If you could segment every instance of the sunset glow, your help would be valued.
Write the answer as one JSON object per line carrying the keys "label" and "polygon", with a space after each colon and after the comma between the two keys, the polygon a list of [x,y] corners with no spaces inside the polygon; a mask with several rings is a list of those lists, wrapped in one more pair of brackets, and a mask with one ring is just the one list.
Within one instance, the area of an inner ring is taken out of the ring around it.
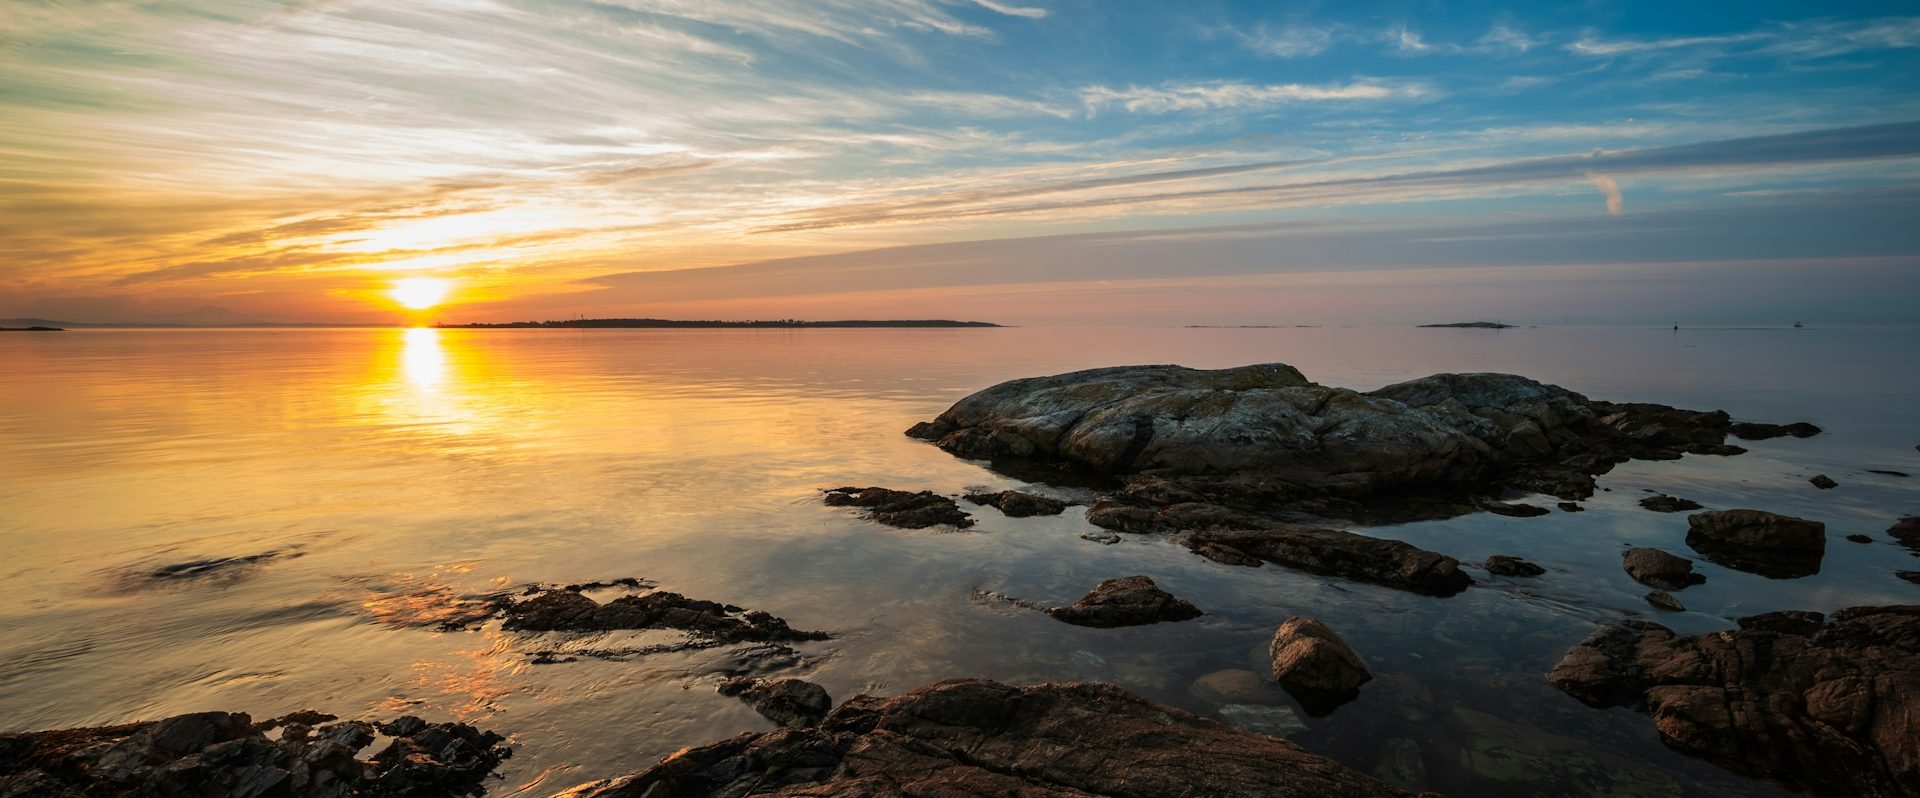
{"label": "sunset glow", "polygon": [[446,297],[452,288],[448,280],[432,278],[407,278],[395,282],[388,293],[394,300],[404,307],[415,310],[423,310],[439,305]]}

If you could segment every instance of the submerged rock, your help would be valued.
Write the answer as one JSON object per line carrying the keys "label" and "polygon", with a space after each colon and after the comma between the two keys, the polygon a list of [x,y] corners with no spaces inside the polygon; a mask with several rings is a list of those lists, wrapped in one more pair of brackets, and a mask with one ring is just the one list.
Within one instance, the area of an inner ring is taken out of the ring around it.
{"label": "submerged rock", "polygon": [[1677,612],[1683,612],[1687,609],[1676,597],[1662,590],[1656,590],[1650,592],[1643,597],[1648,604],[1659,609]]}
{"label": "submerged rock", "polygon": [[1838,486],[1837,482],[1824,474],[1819,474],[1809,479],[1809,482],[1817,488],[1824,490],[1834,488]]}
{"label": "submerged rock", "polygon": [[1643,498],[1639,503],[1643,508],[1657,512],[1667,513],[1688,511],[1702,509],[1702,505],[1691,500],[1679,498],[1663,494]]}
{"label": "submerged rock", "polygon": [[1846,536],[1847,541],[1864,544],[1873,542],[1873,539],[1869,536],[1862,534],[1850,534]]}
{"label": "submerged rock", "polygon": [[962,511],[953,499],[928,491],[910,492],[878,487],[841,487],[825,491],[825,503],[831,506],[850,506],[862,509],[866,517],[878,523],[901,528],[917,529],[940,525],[947,525],[965,529],[973,525],[973,519]]}
{"label": "submerged rock", "polygon": [[1916,555],[1920,557],[1920,517],[1903,517],[1887,530],[1887,534]]}
{"label": "submerged rock", "polygon": [[1820,434],[1822,430],[1817,426],[1804,422],[1797,422],[1785,425],[1748,422],[1733,423],[1728,429],[1728,433],[1743,440],[1763,440],[1787,436],[1798,438],[1807,438]]}
{"label": "submerged rock", "polygon": [[1329,628],[1315,618],[1296,616],[1287,619],[1277,630],[1269,646],[1274,678],[1311,713],[1321,713],[1355,697],[1360,686],[1373,678],[1356,652]]}
{"label": "submerged rock", "polygon": [[1649,586],[1669,590],[1676,590],[1707,581],[1705,576],[1694,572],[1692,561],[1655,548],[1636,547],[1625,550],[1622,554],[1622,564],[1625,571],[1635,580]]}
{"label": "submerged rock", "polygon": [[[409,715],[384,723],[335,720],[334,716],[308,711],[255,724],[245,713],[203,712],[126,725],[0,735],[0,795],[60,798],[90,796],[197,796],[205,798],[252,798],[256,796],[460,796],[483,794],[486,777],[511,753],[501,736],[459,723],[430,723]],[[372,757],[360,759],[357,752],[376,741],[376,732],[393,739]],[[265,732],[279,728],[277,740]]]}
{"label": "submerged rock", "polygon": [[1483,500],[1477,503],[1480,508],[1497,515],[1512,517],[1537,517],[1549,514],[1550,510],[1536,505],[1521,503],[1510,503],[1491,500]]}
{"label": "submerged rock", "polygon": [[1690,530],[1686,539],[1689,546],[1712,561],[1733,568],[1775,578],[1796,578],[1818,573],[1825,549],[1825,527],[1823,523],[1751,509],[1701,512],[1688,517]]}
{"label": "submerged rock", "polygon": [[832,702],[826,690],[818,685],[795,678],[767,679],[748,676],[736,676],[723,681],[716,690],[723,695],[737,697],[751,706],[759,713],[783,727],[796,728],[817,725],[832,708]]}
{"label": "submerged rock", "polygon": [[1026,798],[1253,796],[1276,798],[1363,798],[1412,795],[1273,736],[1244,732],[1097,682],[1016,687],[973,678],[936,683],[888,700],[861,695],[842,704],[817,728],[746,734],[676,753],[651,768],[619,778],[582,785],[564,793],[569,798],[701,798],[755,794],[794,796],[1020,796]]}
{"label": "submerged rock", "polygon": [[1548,677],[1554,685],[1593,707],[1625,706],[1649,713],[1667,746],[1745,775],[1766,778],[1828,796],[1903,796],[1920,794],[1920,672],[1920,606],[1852,608],[1835,613],[1828,623],[1819,613],[1787,612],[1742,618],[1737,630],[1683,637],[1651,621],[1628,620],[1600,630],[1568,652]]}
{"label": "submerged rock", "polygon": [[1074,625],[1108,628],[1187,620],[1203,614],[1192,604],[1160,589],[1146,576],[1136,575],[1105,580],[1070,606],[1047,608],[1046,613],[1057,619]]}
{"label": "submerged rock", "polygon": [[1542,575],[1546,572],[1545,568],[1516,557],[1504,555],[1492,555],[1485,561],[1484,566],[1491,574],[1501,576],[1534,577]]}
{"label": "submerged rock", "polygon": [[932,421],[917,425],[907,433],[965,457],[1053,462],[1106,474],[1170,478],[1199,494],[1230,504],[1284,505],[1321,495],[1359,497],[1411,486],[1452,485],[1461,496],[1479,495],[1477,486],[1505,483],[1558,485],[1567,499],[1591,494],[1591,475],[1631,457],[1673,458],[1692,448],[1721,445],[1730,422],[1724,413],[1698,413],[1656,405],[1607,403],[1511,374],[1440,374],[1364,393],[1314,384],[1284,363],[1208,371],[1172,366],[1116,367],[1009,381],[970,395]]}
{"label": "submerged rock", "polygon": [[1201,530],[1183,538],[1187,547],[1221,562],[1241,558],[1266,561],[1318,574],[1336,576],[1432,596],[1452,596],[1474,583],[1471,577],[1459,568],[1458,560],[1398,541],[1364,536],[1349,532],[1288,524],[1275,524],[1266,528]]}
{"label": "submerged rock", "polygon": [[1610,798],[1682,798],[1686,793],[1665,772],[1636,758],[1619,755],[1591,743],[1555,734],[1548,728],[1518,723],[1465,707],[1454,707],[1444,715],[1444,725],[1437,728],[1434,736],[1457,746],[1450,766],[1490,786],[1484,793],[1468,793],[1464,798],[1482,795],[1538,796],[1606,796]]}
{"label": "submerged rock", "polygon": [[1560,502],[1555,505],[1564,512],[1581,512],[1586,511],[1584,507],[1576,502]]}
{"label": "submerged rock", "polygon": [[965,496],[967,500],[975,504],[995,507],[1010,517],[1026,517],[1040,515],[1057,515],[1063,512],[1069,503],[1062,500],[1011,490],[994,493],[972,493]]}

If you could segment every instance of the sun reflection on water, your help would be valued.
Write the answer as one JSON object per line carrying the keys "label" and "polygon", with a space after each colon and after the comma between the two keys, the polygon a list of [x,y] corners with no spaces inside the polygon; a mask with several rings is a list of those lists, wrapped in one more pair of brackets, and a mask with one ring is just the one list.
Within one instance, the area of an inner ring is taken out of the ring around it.
{"label": "sun reflection on water", "polygon": [[433,328],[411,328],[404,331],[401,352],[401,370],[408,382],[417,389],[430,392],[437,391],[445,378],[447,367],[446,353],[440,338],[440,330]]}

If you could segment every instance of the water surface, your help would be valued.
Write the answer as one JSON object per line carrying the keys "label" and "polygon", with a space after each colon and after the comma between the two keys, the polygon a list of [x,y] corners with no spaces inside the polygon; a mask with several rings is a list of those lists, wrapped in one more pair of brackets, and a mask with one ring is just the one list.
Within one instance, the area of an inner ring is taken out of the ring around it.
{"label": "water surface", "polygon": [[[1195,679],[1220,670],[1259,670],[1271,630],[1291,614],[1314,614],[1346,636],[1380,678],[1297,740],[1365,771],[1403,738],[1418,746],[1433,787],[1457,795],[1752,795],[1772,790],[1663,749],[1643,716],[1584,708],[1543,681],[1558,655],[1601,623],[1637,614],[1695,633],[1755,612],[1920,601],[1920,588],[1892,576],[1920,564],[1880,534],[1899,515],[1920,511],[1917,482],[1865,470],[1920,472],[1920,329],[1732,330],[1549,328],[1496,331],[1329,327],[1273,329],[704,330],[90,330],[0,338],[0,540],[11,601],[0,612],[0,729],[124,722],[202,709],[456,718],[511,734],[520,748],[500,792],[545,792],[644,766],[673,750],[771,724],[712,688],[722,670],[771,666],[732,648],[535,666],[527,652],[568,642],[490,630],[446,632],[388,621],[430,617],[436,596],[636,575],[687,595],[768,610],[799,627],[835,633],[777,672],[814,679],[839,699],[966,675],[1022,682],[1101,678],[1204,714],[1224,713]],[[1079,539],[1083,518],[1009,519],[982,507],[970,532],[888,530],[821,504],[820,488],[868,484],[944,492],[1023,485],[900,434],[970,392],[1008,378],[1135,362],[1216,366],[1289,362],[1317,381],[1365,390],[1439,371],[1513,371],[1602,398],[1726,409],[1739,419],[1816,422],[1826,435],[1752,443],[1748,455],[1625,465],[1605,476],[1588,512],[1522,520],[1484,515],[1366,530],[1477,562],[1492,553],[1519,555],[1552,569],[1541,580],[1488,580],[1456,598],[1434,599],[1269,567],[1223,567],[1151,536],[1106,546]],[[1679,594],[1689,612],[1656,614],[1618,566],[1621,547],[1653,544],[1686,555],[1684,518],[1636,507],[1649,488],[1719,507],[1752,506],[1826,521],[1832,542],[1819,575],[1778,582],[1700,562],[1709,582]],[[1198,621],[1119,630],[1083,629],[970,598],[983,589],[1046,602],[1068,602],[1105,577],[1143,573],[1209,613]],[[198,578],[153,579],[151,572],[177,563],[266,555]],[[1292,707],[1278,694],[1253,697],[1285,708],[1223,710],[1235,723],[1283,723]],[[1818,492],[1805,479],[1828,473],[1842,487]]]}

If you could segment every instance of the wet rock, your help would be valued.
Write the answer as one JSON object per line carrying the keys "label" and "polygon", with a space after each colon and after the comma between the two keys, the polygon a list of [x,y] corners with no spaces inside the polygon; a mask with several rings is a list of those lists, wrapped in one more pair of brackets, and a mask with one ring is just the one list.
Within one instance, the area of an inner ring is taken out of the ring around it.
{"label": "wet rock", "polygon": [[1118,535],[1110,532],[1098,531],[1083,533],[1078,536],[1082,539],[1106,545],[1117,544],[1121,539]]}
{"label": "wet rock", "polygon": [[1521,503],[1509,503],[1491,500],[1483,500],[1477,503],[1480,508],[1497,515],[1512,517],[1536,517],[1546,515],[1551,512],[1547,509],[1536,505]]}
{"label": "wet rock", "polygon": [[677,593],[662,591],[620,597],[603,604],[577,592],[557,588],[540,590],[529,596],[505,597],[495,600],[494,609],[507,631],[558,632],[589,632],[618,630],[673,629],[724,643],[820,640],[829,638],[825,632],[794,630],[786,621],[765,612],[686,597]]}
{"label": "wet rock", "polygon": [[1534,577],[1542,575],[1546,572],[1544,568],[1519,558],[1505,555],[1492,555],[1485,561],[1484,566],[1491,574],[1502,576],[1527,577]]}
{"label": "wet rock", "polygon": [[1669,593],[1659,590],[1647,593],[1643,598],[1650,605],[1660,609],[1677,612],[1684,612],[1686,608],[1678,599]]}
{"label": "wet rock", "polygon": [[1903,517],[1887,530],[1887,534],[1899,543],[1913,552],[1916,556],[1920,556],[1920,517]]}
{"label": "wet rock", "polygon": [[[1313,384],[1289,365],[1266,364],[1208,371],[1171,366],[1116,367],[1009,381],[975,393],[907,433],[963,457],[1030,464],[1119,478],[1137,506],[1200,502],[1260,512],[1292,510],[1352,518],[1438,517],[1472,511],[1471,498],[1497,488],[1550,493],[1571,501],[1593,493],[1592,476],[1631,458],[1673,459],[1689,451],[1724,453],[1728,416],[1653,405],[1603,402],[1522,377],[1498,374],[1439,374],[1365,393]],[[1115,507],[1089,513],[1111,515],[1110,529],[1141,519],[1140,513]]]}
{"label": "wet rock", "polygon": [[1702,509],[1702,505],[1691,500],[1671,496],[1664,494],[1657,495],[1643,498],[1639,503],[1643,508],[1657,512],[1667,513],[1688,511]]}
{"label": "wet rock", "polygon": [[1862,534],[1851,534],[1846,536],[1846,539],[1852,542],[1865,544],[1873,541],[1872,537]]}
{"label": "wet rock", "polygon": [[1382,742],[1377,763],[1372,771],[1373,775],[1388,783],[1410,790],[1423,790],[1427,786],[1428,778],[1422,751],[1417,741],[1404,737],[1387,739]]}
{"label": "wet rock", "polygon": [[1652,587],[1670,590],[1682,589],[1688,586],[1705,582],[1705,576],[1694,572],[1692,561],[1655,548],[1637,547],[1625,550],[1622,555],[1623,569],[1635,580]]}
{"label": "wet rock", "polygon": [[1920,571],[1896,571],[1895,576],[1900,579],[1920,586]]}
{"label": "wet rock", "polygon": [[1455,707],[1447,716],[1447,723],[1435,735],[1458,744],[1454,766],[1479,780],[1501,786],[1485,793],[1522,796],[1609,796],[1613,798],[1683,798],[1683,789],[1661,770],[1632,759],[1533,725],[1525,725],[1463,707]]}
{"label": "wet rock", "polygon": [[280,552],[271,551],[263,553],[242,556],[211,558],[166,565],[149,571],[148,577],[157,580],[190,580],[225,575],[239,569],[264,563],[282,556]]}
{"label": "wet rock", "polygon": [[[0,796],[192,796],[208,798],[252,798],[256,796],[459,796],[482,794],[486,778],[510,753],[501,736],[458,723],[431,723],[409,716],[385,723],[334,720],[333,716],[309,711],[255,724],[243,713],[202,712],[135,724],[0,735]],[[370,758],[358,759],[358,752],[375,741],[375,728],[394,739]],[[268,738],[266,731],[281,729],[279,739]]]}
{"label": "wet rock", "polygon": [[1178,621],[1199,617],[1202,613],[1197,607],[1158,588],[1150,578],[1136,575],[1105,580],[1071,606],[1047,608],[1047,613],[1057,619],[1074,625],[1108,628]]}
{"label": "wet rock", "polygon": [[736,676],[723,681],[716,690],[723,695],[737,697],[751,706],[762,715],[783,727],[793,728],[815,726],[823,719],[833,706],[827,691],[818,685],[795,678],[767,679],[748,676]]}
{"label": "wet rock", "polygon": [[1825,490],[1837,487],[1838,483],[1823,473],[1810,478],[1809,482],[1819,489]]}
{"label": "wet rock", "polygon": [[1310,572],[1346,578],[1427,595],[1452,596],[1473,583],[1471,577],[1459,568],[1458,560],[1398,541],[1369,537],[1348,532],[1289,524],[1275,524],[1266,529],[1206,530],[1189,534],[1183,541],[1189,548],[1204,554],[1209,547],[1222,547],[1258,559]]}
{"label": "wet rock", "polygon": [[1234,728],[1279,738],[1292,738],[1308,732],[1309,728],[1292,707],[1275,704],[1228,704],[1217,707],[1215,711],[1223,721]]}
{"label": "wet rock", "polygon": [[1556,505],[1560,510],[1567,512],[1582,512],[1586,509],[1581,505],[1575,502],[1561,502]]}
{"label": "wet rock", "polygon": [[1711,561],[1725,566],[1774,578],[1796,578],[1818,573],[1825,547],[1825,525],[1818,522],[1751,509],[1700,512],[1689,517],[1688,545]]}
{"label": "wet rock", "polygon": [[1405,796],[1410,794],[1306,751],[1280,738],[1246,732],[1094,682],[1017,687],[969,678],[936,683],[888,700],[861,695],[842,704],[817,728],[747,734],[676,753],[655,766],[624,777],[583,785],[565,793],[570,798],[699,798],[753,794],[796,796],[1017,796],[1037,798],[1108,795],[1136,798],[1190,798],[1194,796],[1267,796],[1273,798]]}
{"label": "wet rock", "polygon": [[862,509],[864,516],[878,523],[901,528],[918,529],[941,525],[946,525],[964,529],[973,526],[973,519],[962,511],[953,499],[928,491],[910,492],[877,487],[841,487],[825,491],[824,502],[831,506],[849,506]]}
{"label": "wet rock", "polygon": [[1211,560],[1224,564],[1245,567],[1259,567],[1263,564],[1262,560],[1230,546],[1217,543],[1203,543],[1191,549],[1196,553]]}
{"label": "wet rock", "polygon": [[1067,501],[1011,490],[994,493],[972,493],[965,496],[967,500],[975,504],[996,507],[1009,517],[1027,517],[1041,515],[1057,515],[1063,512],[1068,505]]}
{"label": "wet rock", "polygon": [[1275,704],[1285,702],[1277,691],[1254,671],[1242,669],[1227,669],[1209,673],[1197,678],[1189,685],[1188,692],[1198,698],[1211,704]]}
{"label": "wet rock", "polygon": [[1361,685],[1372,678],[1357,653],[1329,628],[1311,617],[1296,616],[1286,620],[1277,630],[1270,645],[1274,678],[1312,714],[1318,714],[1353,698]]}
{"label": "wet rock", "polygon": [[1920,606],[1852,608],[1835,613],[1828,623],[1817,613],[1771,613],[1742,620],[1737,630],[1684,637],[1651,621],[1628,620],[1600,630],[1567,652],[1549,676],[1553,685],[1594,707],[1627,706],[1649,714],[1667,746],[1740,773],[1832,796],[1900,796],[1920,793],[1920,700]]}
{"label": "wet rock", "polygon": [[1746,422],[1732,424],[1727,430],[1730,435],[1745,440],[1763,440],[1787,436],[1798,438],[1808,438],[1819,434],[1822,430],[1817,426],[1804,422],[1798,422],[1786,425]]}

